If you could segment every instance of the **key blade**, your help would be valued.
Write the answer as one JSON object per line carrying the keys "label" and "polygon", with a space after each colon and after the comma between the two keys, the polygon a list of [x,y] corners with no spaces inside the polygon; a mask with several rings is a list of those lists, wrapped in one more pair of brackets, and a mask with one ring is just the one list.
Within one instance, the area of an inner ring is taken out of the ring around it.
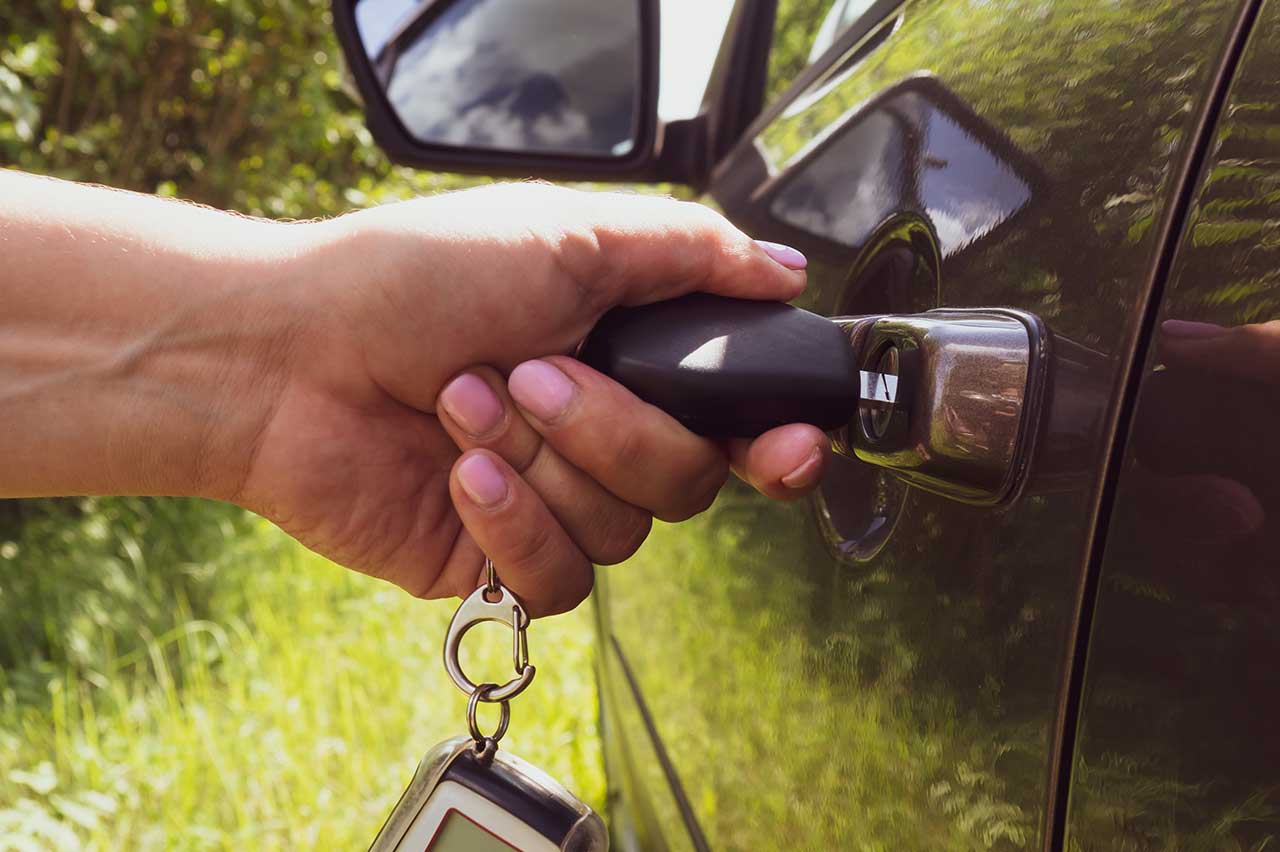
{"label": "key blade", "polygon": [[896,402],[898,379],[896,375],[866,371],[860,371],[860,398],[864,401],[873,402],[891,405]]}

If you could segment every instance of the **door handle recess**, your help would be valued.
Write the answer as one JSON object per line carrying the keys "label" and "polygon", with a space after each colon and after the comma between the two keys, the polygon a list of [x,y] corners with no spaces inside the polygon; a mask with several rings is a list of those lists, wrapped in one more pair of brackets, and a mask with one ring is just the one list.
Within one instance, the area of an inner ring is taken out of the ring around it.
{"label": "door handle recess", "polygon": [[1049,339],[1040,321],[1029,313],[1001,308],[943,309],[912,315],[874,315],[828,319],[789,305],[695,294],[673,300],[608,312],[584,342],[577,356],[700,434],[714,438],[753,437],[784,423],[809,422],[831,433],[835,451],[890,469],[908,483],[964,502],[994,505],[1014,495],[1032,456],[1046,382]]}

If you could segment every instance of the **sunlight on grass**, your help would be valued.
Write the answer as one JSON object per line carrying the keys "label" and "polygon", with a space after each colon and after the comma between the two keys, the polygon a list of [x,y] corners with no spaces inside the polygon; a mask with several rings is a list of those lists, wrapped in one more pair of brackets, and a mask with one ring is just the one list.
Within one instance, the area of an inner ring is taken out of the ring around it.
{"label": "sunlight on grass", "polygon": [[[0,690],[0,849],[364,849],[392,807],[422,754],[439,740],[465,732],[465,699],[444,674],[439,649],[456,601],[420,602],[384,583],[345,571],[306,551],[263,522],[237,548],[239,557],[214,586],[207,619],[176,617],[177,629],[147,639],[145,653],[116,659],[114,672],[61,671],[51,674],[47,706],[19,701],[13,689]],[[530,631],[531,654],[539,674],[530,690],[513,702],[512,730],[502,745],[545,769],[593,806],[602,807],[604,787],[599,748],[589,606],[569,615],[535,622]],[[511,664],[509,637],[478,630],[469,635],[464,662],[475,677],[507,678]]]}

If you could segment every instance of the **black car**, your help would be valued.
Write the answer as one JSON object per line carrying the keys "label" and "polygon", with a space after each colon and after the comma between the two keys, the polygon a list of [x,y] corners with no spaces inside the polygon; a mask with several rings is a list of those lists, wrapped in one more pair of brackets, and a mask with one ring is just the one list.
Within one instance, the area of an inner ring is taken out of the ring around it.
{"label": "black car", "polygon": [[657,0],[437,1],[337,0],[333,12],[378,141],[402,163],[489,174],[676,183],[695,188],[754,236],[798,246],[811,258],[804,308],[823,315],[873,317],[854,338],[862,372],[901,381],[883,400],[865,392],[853,424],[834,431],[841,454],[810,504],[779,505],[730,486],[689,535],[662,528],[628,566],[602,572],[596,597],[603,720],[614,844],[623,849],[896,849],[1264,850],[1280,836],[1280,128],[1280,3],[1246,0],[736,0],[697,116],[664,122],[657,115]]}

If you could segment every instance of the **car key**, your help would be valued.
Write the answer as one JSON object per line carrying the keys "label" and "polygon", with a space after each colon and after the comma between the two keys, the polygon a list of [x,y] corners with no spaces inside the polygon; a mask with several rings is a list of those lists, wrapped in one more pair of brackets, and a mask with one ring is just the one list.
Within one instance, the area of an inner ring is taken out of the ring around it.
{"label": "car key", "polygon": [[[519,601],[498,579],[492,561],[486,560],[486,581],[462,602],[449,625],[444,646],[444,664],[452,680],[468,696],[467,713],[469,736],[449,739],[432,748],[421,761],[412,779],[372,844],[370,852],[547,852],[566,849],[575,852],[608,852],[608,836],[602,818],[548,775],[515,756],[497,751],[510,719],[510,700],[530,685],[536,669],[529,664],[526,631],[530,619]],[[469,629],[488,620],[510,625],[513,633],[513,659],[516,676],[505,684],[473,683],[461,669],[458,656],[462,638]],[[476,719],[479,702],[499,703],[501,719],[491,735],[482,734]]]}
{"label": "car key", "polygon": [[849,335],[831,320],[785,303],[739,299],[698,293],[640,306],[615,308],[603,317],[578,349],[578,359],[622,384],[640,398],[670,414],[693,432],[712,438],[755,437],[772,428],[789,423],[809,423],[828,430],[843,426],[854,416],[861,396],[860,369]]}

